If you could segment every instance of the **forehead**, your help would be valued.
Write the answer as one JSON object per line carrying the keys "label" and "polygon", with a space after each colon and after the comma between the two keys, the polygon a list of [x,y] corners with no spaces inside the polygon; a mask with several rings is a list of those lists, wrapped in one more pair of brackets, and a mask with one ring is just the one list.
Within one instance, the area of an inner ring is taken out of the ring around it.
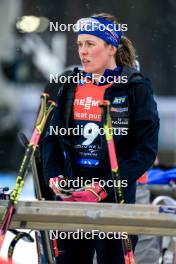
{"label": "forehead", "polygon": [[77,41],[93,41],[99,43],[103,43],[105,42],[101,39],[93,35],[89,34],[82,34],[78,35]]}

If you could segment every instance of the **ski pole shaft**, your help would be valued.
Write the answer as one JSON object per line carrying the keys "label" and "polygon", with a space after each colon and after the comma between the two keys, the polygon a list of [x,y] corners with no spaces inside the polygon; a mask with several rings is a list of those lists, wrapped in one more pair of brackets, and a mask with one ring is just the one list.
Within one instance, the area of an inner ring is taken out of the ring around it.
{"label": "ski pole shaft", "polygon": [[[47,260],[49,264],[53,264],[55,263],[55,259],[52,245],[51,244],[50,237],[49,239],[49,234],[47,230],[42,230],[44,231],[40,231],[43,235],[44,245],[46,252]],[[32,169],[32,170],[34,181],[35,188],[36,194],[37,199],[40,200],[44,200],[44,198],[42,198],[42,195],[39,181],[37,169],[35,156],[34,155],[31,161]]]}
{"label": "ski pole shaft", "polygon": [[[114,183],[114,191],[115,201],[118,203],[123,204],[124,202],[123,194],[122,189],[120,184],[118,184],[118,180],[120,183],[119,167],[115,148],[113,136],[112,130],[113,131],[112,127],[112,123],[110,113],[110,102],[106,100],[104,100],[100,105],[100,107],[102,107],[104,111],[104,123],[105,135],[107,143],[108,150],[110,162],[112,176]],[[132,244],[130,239],[129,236],[126,240],[122,240],[122,244],[124,255],[125,264],[135,264],[134,256],[132,248]],[[116,186],[115,182],[117,182]]]}

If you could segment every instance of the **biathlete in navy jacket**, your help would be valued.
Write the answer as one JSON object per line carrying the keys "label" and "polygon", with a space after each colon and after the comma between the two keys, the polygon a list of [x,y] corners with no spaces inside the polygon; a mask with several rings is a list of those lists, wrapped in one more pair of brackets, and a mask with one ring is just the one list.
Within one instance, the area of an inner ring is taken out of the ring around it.
{"label": "biathlete in navy jacket", "polygon": [[[136,180],[150,168],[156,158],[158,141],[159,121],[157,109],[154,99],[150,81],[142,76],[140,72],[135,70],[135,50],[130,40],[125,37],[119,29],[116,18],[108,14],[99,14],[91,17],[78,20],[76,26],[78,51],[83,71],[76,69],[67,76],[67,80],[64,85],[58,84],[58,106],[53,115],[44,139],[43,154],[44,180],[51,187],[55,196],[64,201],[87,202],[115,202],[114,193],[110,163],[105,136],[103,129],[103,117],[102,110],[98,103],[105,99],[110,101],[110,111],[112,122],[113,134],[119,167],[121,185],[126,203],[135,203]],[[93,263],[93,256],[96,249],[98,264],[124,264],[122,247],[120,239],[112,239],[95,237],[91,239],[77,239],[58,240],[61,251],[58,262],[62,264],[79,263],[89,264]],[[137,240],[136,236],[131,236],[134,250]],[[75,82],[77,76],[79,81]]]}

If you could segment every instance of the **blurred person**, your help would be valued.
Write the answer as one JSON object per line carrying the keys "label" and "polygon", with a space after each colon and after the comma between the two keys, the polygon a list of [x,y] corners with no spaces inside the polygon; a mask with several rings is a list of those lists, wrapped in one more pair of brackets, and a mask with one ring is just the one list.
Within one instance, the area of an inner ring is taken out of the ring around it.
{"label": "blurred person", "polygon": [[[153,264],[157,264],[159,263],[160,253],[160,237],[152,235],[139,235],[138,238],[138,242],[135,251],[135,258],[136,264],[147,264],[151,263]],[[149,189],[147,184],[148,174],[146,171],[138,180],[137,182],[136,199],[136,204],[150,204],[150,197],[151,193]]]}
{"label": "blurred person", "polygon": [[[102,187],[98,181],[102,180],[106,182],[112,178],[110,163],[105,136],[98,134],[96,129],[103,128],[102,111],[97,103],[105,99],[110,101],[111,105],[110,110],[113,128],[128,132],[114,135],[115,147],[118,155],[120,178],[128,183],[123,189],[124,203],[135,203],[136,187],[136,181],[153,163],[156,157],[158,141],[159,121],[157,109],[154,99],[150,81],[144,78],[140,72],[135,70],[135,50],[132,42],[119,31],[117,19],[111,15],[103,13],[79,20],[76,25],[82,25],[77,32],[78,51],[83,70],[74,69],[70,74],[71,78],[63,85],[55,85],[59,88],[58,101],[58,106],[54,112],[47,131],[43,140],[43,159],[44,181],[52,187],[54,195],[53,199],[78,202],[102,202],[115,203],[114,188],[106,185]],[[103,239],[98,238],[89,240],[83,239],[58,240],[60,254],[57,262],[61,264],[79,263],[92,264],[95,250],[98,264],[107,264],[124,263],[122,244],[120,239]],[[50,184],[54,181],[59,183],[77,179],[92,180],[94,178],[98,179],[97,184],[92,184],[79,190],[69,191],[69,196],[63,195],[63,187]],[[82,127],[84,133],[65,135],[51,133],[50,127],[64,129]],[[134,251],[137,241],[137,235],[130,236]],[[80,77],[79,82],[75,83],[73,78],[78,72]],[[91,25],[95,24],[105,27],[103,31]],[[117,82],[119,79],[123,80],[123,76],[127,76],[127,82]],[[92,26],[90,31],[86,27],[86,23]],[[108,24],[114,29],[109,31]]]}

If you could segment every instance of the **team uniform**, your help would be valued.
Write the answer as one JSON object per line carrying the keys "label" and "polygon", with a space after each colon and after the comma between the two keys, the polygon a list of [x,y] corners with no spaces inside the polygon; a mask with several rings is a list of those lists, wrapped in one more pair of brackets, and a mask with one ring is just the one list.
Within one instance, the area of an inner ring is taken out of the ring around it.
{"label": "team uniform", "polygon": [[[72,134],[60,135],[50,134],[48,128],[43,143],[43,167],[46,186],[50,178],[54,178],[58,175],[63,175],[72,180],[82,177],[85,180],[95,178],[106,181],[112,180],[110,164],[105,136],[103,133],[99,133],[103,127],[103,117],[101,109],[99,107],[99,102],[103,100],[109,100],[111,104],[110,111],[112,122],[112,126],[115,130],[114,138],[117,157],[119,162],[119,169],[121,181],[126,180],[127,186],[122,188],[124,197],[126,203],[135,203],[136,183],[137,179],[147,171],[154,162],[157,152],[159,121],[157,109],[154,99],[150,81],[146,79],[138,72],[132,68],[125,66],[122,70],[116,69],[113,71],[107,69],[104,74],[105,79],[109,75],[116,76],[117,80],[121,76],[127,76],[128,83],[103,83],[96,85],[88,74],[78,84],[72,83],[66,83],[59,89],[58,100],[58,106],[53,115],[50,126],[60,129],[79,128],[82,133],[76,135]],[[59,246],[62,252],[57,263],[84,263],[91,264],[94,252],[96,249],[98,264],[114,263],[123,263],[123,254],[121,240],[110,240],[106,239],[102,240],[97,238],[93,240],[73,240],[59,241]],[[107,197],[103,202],[115,202],[113,187],[105,186]],[[74,76],[80,72],[76,68],[70,75]],[[137,240],[135,236],[132,236],[133,247]]]}

